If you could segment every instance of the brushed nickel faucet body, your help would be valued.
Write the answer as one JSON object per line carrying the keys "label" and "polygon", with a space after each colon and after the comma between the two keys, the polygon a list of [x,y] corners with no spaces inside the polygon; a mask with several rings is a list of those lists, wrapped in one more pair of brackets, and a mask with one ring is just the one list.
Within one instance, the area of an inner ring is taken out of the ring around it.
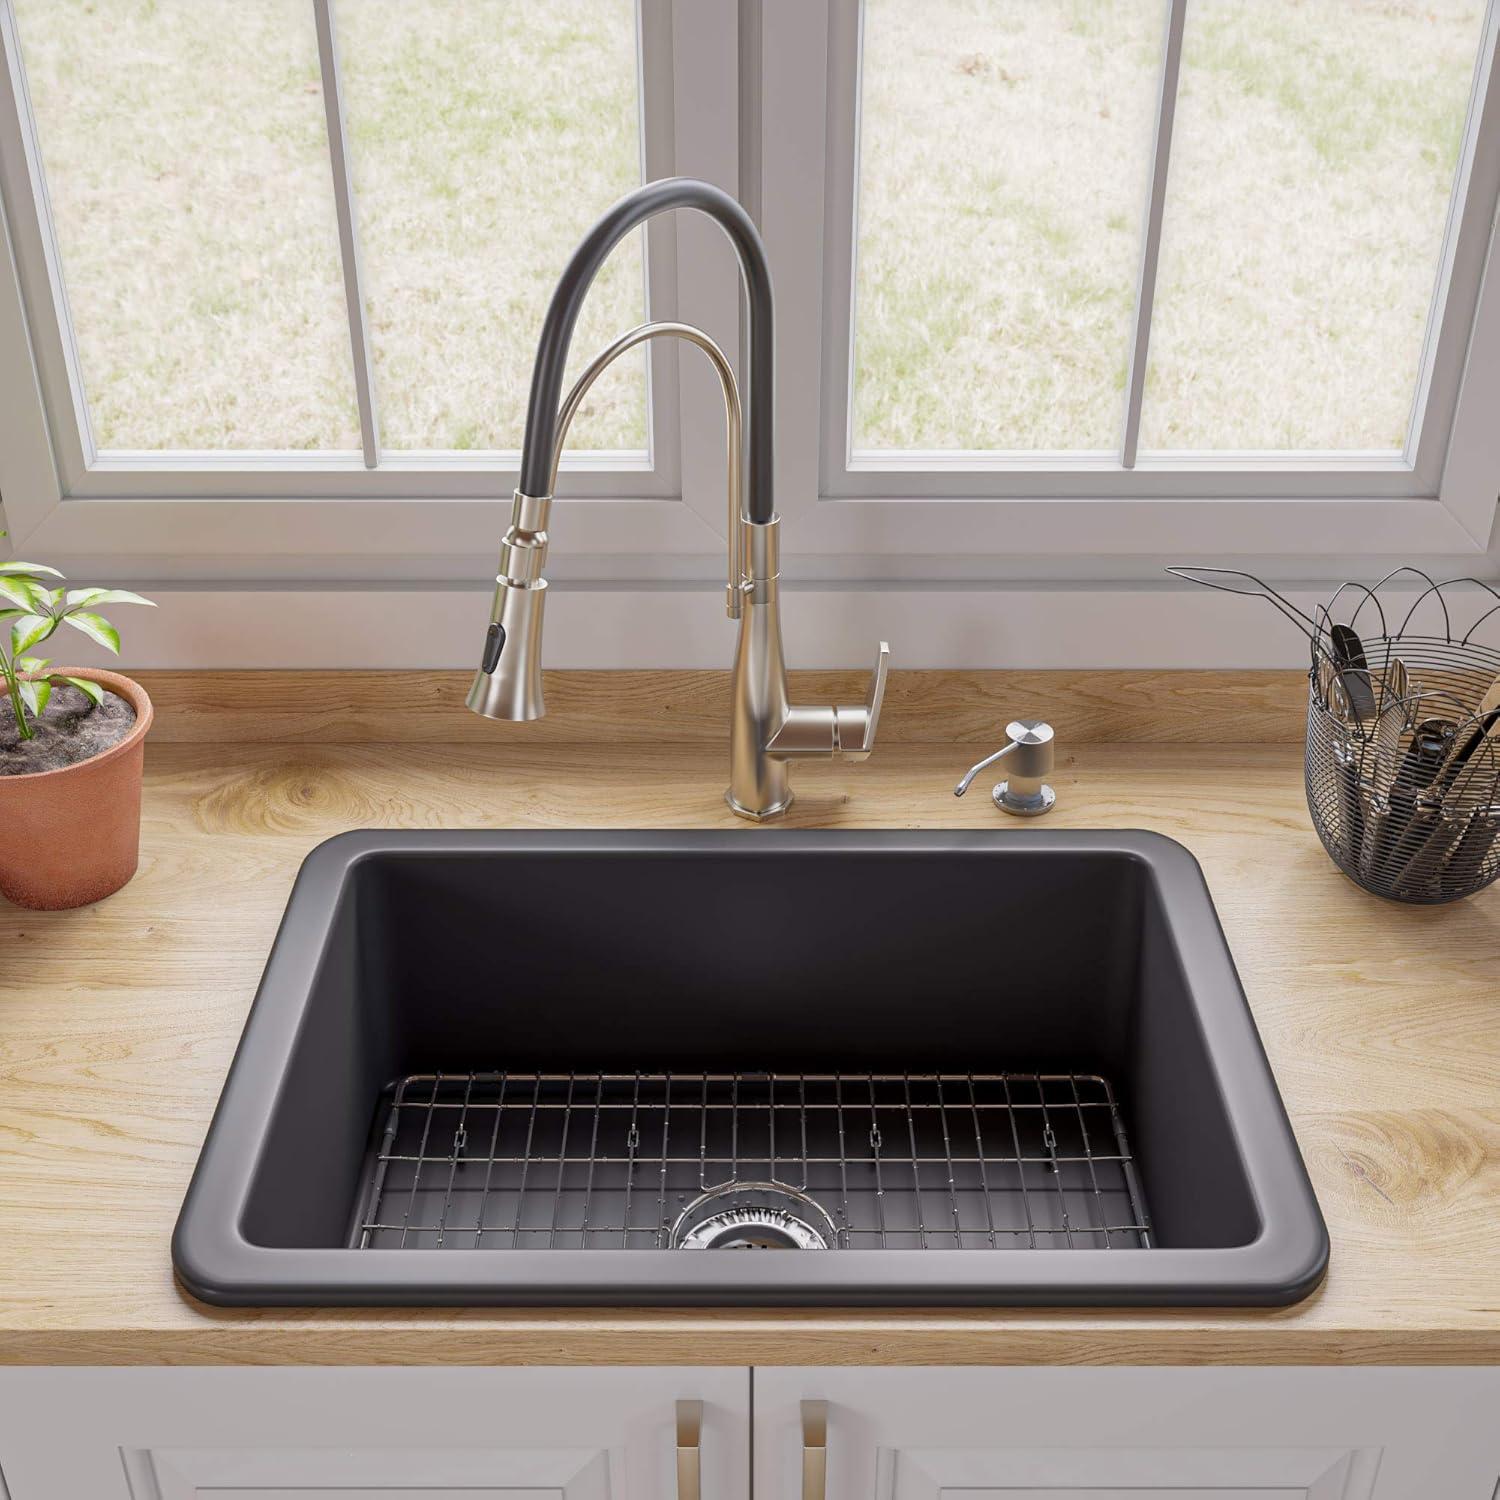
{"label": "brushed nickel faucet body", "polygon": [[[649,184],[616,203],[580,244],[557,287],[545,320],[533,373],[519,487],[515,491],[510,525],[502,539],[494,599],[482,659],[466,701],[475,712],[496,719],[534,720],[545,712],[540,666],[549,521],[557,470],[570,424],[596,378],[623,353],[657,337],[673,337],[700,348],[718,376],[724,403],[728,454],[726,613],[740,625],[731,682],[729,806],[739,815],[757,821],[778,816],[792,803],[789,766],[798,758],[838,756],[862,761],[873,750],[886,681],[889,647],[882,641],[864,704],[799,706],[790,703],[779,607],[779,523],[772,500],[774,394],[773,307],[769,271],[758,232],[738,202],[706,183],[680,177]],[[562,400],[561,382],[574,323],[588,286],[610,250],[628,230],[657,213],[683,206],[705,212],[723,227],[736,248],[749,306],[749,414],[746,420],[733,370],[722,350],[706,333],[688,324],[660,320],[629,330],[596,356]]]}

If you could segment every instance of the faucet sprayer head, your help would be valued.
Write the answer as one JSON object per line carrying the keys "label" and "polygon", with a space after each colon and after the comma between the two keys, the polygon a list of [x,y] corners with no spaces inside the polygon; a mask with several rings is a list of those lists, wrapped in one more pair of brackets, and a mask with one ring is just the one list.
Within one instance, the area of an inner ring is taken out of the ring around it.
{"label": "faucet sprayer head", "polygon": [[512,586],[502,579],[497,590],[497,615],[487,633],[483,659],[466,698],[468,708],[489,719],[532,721],[545,714],[541,669],[542,618],[546,586],[545,580],[529,589]]}
{"label": "faucet sprayer head", "polygon": [[547,526],[552,497],[535,497],[515,492],[511,523],[502,541],[494,600],[480,665],[466,699],[467,707],[487,718],[521,721],[535,720],[545,713],[541,669],[543,618],[547,584],[542,575],[548,544]]}

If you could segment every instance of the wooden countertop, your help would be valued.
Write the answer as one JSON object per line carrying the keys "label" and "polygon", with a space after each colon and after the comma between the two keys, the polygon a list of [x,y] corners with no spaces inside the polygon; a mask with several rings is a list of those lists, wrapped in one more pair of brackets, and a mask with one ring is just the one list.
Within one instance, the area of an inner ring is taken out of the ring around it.
{"label": "wooden countertop", "polygon": [[[955,775],[1014,711],[1044,712],[1059,728],[1058,806],[1047,827],[1151,827],[1182,841],[1202,862],[1331,1231],[1333,1264],[1325,1287],[1297,1308],[1271,1312],[775,1311],[227,1311],[197,1305],[173,1283],[168,1236],[299,861],[320,839],[356,826],[741,826],[723,808],[723,679],[712,674],[572,674],[550,685],[555,713],[536,727],[488,725],[452,708],[461,678],[437,674],[143,675],[159,706],[148,754],[141,872],[127,889],[95,907],[54,915],[0,910],[0,1362],[13,1364],[1002,1363],[1500,1363],[1500,890],[1442,910],[1396,907],[1367,896],[1334,872],[1309,826],[1300,784],[1299,681],[1293,674],[894,674],[878,753],[865,765],[799,765],[794,827],[991,827],[998,818],[986,797],[952,798]],[[854,680],[812,673],[814,687],[854,691]]]}

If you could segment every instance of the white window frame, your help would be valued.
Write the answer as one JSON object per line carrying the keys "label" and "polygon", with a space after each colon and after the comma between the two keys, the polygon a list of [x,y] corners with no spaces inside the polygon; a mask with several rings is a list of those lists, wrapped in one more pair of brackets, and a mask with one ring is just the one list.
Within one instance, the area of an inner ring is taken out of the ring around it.
{"label": "white window frame", "polygon": [[[519,468],[518,452],[382,454],[373,468],[376,443],[361,298],[351,299],[351,336],[364,451],[344,453],[97,453],[91,441],[11,1],[0,0],[0,391],[0,495],[14,543],[63,563],[109,557],[116,576],[170,578],[468,578],[495,551]],[[673,340],[651,346],[648,455],[584,454],[564,460],[555,527],[576,554],[717,555],[724,545],[722,419],[703,380],[678,380],[679,348]],[[738,191],[738,111],[723,104],[737,96],[736,0],[637,0],[644,175],[687,173]],[[649,225],[646,262],[648,315],[697,322],[738,355],[738,292],[733,252],[709,226],[670,216]],[[345,283],[358,287],[359,266],[343,147],[335,42],[327,0],[309,0],[318,28]]]}
{"label": "white window frame", "polygon": [[[848,450],[861,6],[858,0],[763,0],[759,54],[761,209],[780,307],[779,507],[794,522],[797,553],[1132,557],[1205,553],[1270,558],[1475,558],[1494,540],[1500,452],[1500,271],[1487,277],[1500,184],[1500,0],[1489,5],[1442,259],[1441,295],[1430,319],[1415,410],[1433,419],[1416,422],[1402,456],[1133,454],[1160,220],[1186,0],[1168,0],[1153,173],[1128,399],[1133,418],[1119,453],[1100,455],[940,453],[854,458]],[[820,401],[787,386],[794,372],[820,370]]]}
{"label": "white window frame", "polygon": [[[701,176],[740,196],[762,224],[775,280],[778,312],[777,507],[788,522],[785,570],[790,580],[1125,579],[1153,574],[1160,559],[1252,557],[1275,577],[1360,572],[1363,560],[1454,561],[1458,571],[1493,572],[1500,436],[1500,272],[1488,276],[1500,179],[1500,0],[1491,0],[1443,260],[1445,293],[1430,322],[1417,407],[1443,419],[1424,422],[1400,459],[1149,456],[946,455],[850,460],[847,448],[860,0],[639,0],[646,172]],[[57,316],[59,275],[23,90],[11,0],[0,1],[0,495],[15,543],[73,572],[106,562],[118,581],[473,582],[492,557],[518,467],[518,454],[386,455],[373,470],[364,455],[114,455],[101,459],[88,444],[70,335]],[[554,520],[556,579],[719,585],[723,543],[723,416],[693,352],[662,340],[651,352],[652,459],[644,464],[596,454],[566,461]],[[700,323],[738,360],[740,301],[733,255],[717,228],[697,215],[672,215],[651,224],[647,260],[649,314]],[[1161,0],[1170,10],[1150,216],[1159,225],[1161,171],[1170,150],[1172,50],[1188,0]],[[359,275],[352,220],[340,226],[346,278]],[[1141,296],[1148,306],[1154,253],[1148,233]],[[336,188],[341,189],[337,127],[330,136]],[[367,401],[362,416],[366,448],[376,439]],[[1135,393],[1145,357],[1138,344],[1131,366]],[[338,80],[324,36],[325,77]],[[362,329],[350,329],[359,370]]]}

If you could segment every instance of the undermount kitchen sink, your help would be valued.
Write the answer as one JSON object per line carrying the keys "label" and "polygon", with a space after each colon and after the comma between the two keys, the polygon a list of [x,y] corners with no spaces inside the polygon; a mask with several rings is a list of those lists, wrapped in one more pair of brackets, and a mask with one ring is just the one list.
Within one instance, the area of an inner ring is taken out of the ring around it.
{"label": "undermount kitchen sink", "polygon": [[1181,846],[1150,832],[363,832],[336,837],[309,855],[295,887],[173,1238],[178,1277],[199,1298],[229,1304],[656,1303],[1154,1305],[1288,1304],[1313,1290],[1327,1265],[1327,1235],[1197,863]]}

